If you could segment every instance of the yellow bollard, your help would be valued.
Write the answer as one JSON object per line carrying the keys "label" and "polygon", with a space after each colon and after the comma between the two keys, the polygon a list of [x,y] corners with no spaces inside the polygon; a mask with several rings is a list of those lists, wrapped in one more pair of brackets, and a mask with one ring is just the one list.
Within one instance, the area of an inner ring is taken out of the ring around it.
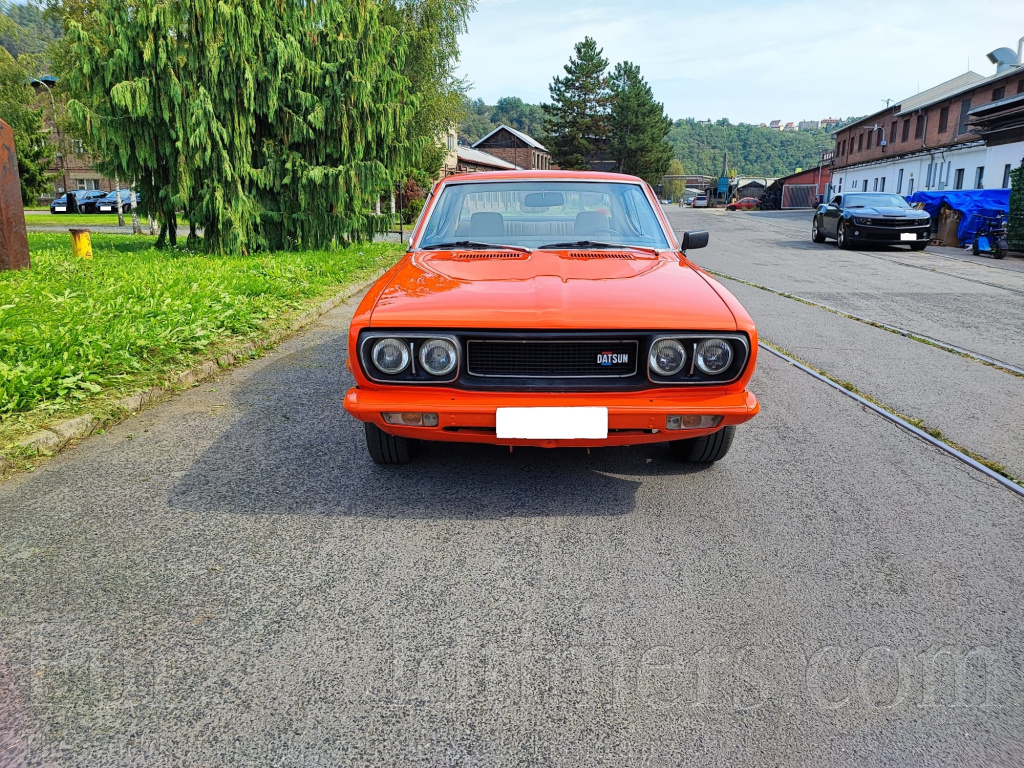
{"label": "yellow bollard", "polygon": [[72,253],[74,257],[93,260],[93,253],[91,245],[91,235],[89,229],[70,229],[72,244]]}

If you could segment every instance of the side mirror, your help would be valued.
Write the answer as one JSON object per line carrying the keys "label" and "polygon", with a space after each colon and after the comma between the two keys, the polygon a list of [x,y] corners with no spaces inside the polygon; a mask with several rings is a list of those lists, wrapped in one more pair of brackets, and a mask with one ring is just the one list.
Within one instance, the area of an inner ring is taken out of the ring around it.
{"label": "side mirror", "polygon": [[706,231],[688,231],[683,233],[682,240],[682,250],[685,251],[692,249],[705,248],[709,242],[709,233]]}

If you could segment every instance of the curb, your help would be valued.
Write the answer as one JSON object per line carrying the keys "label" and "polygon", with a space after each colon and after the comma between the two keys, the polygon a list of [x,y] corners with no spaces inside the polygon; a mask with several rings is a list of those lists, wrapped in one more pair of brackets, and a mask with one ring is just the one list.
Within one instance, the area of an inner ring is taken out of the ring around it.
{"label": "curb", "polygon": [[[155,386],[116,401],[114,405],[134,416],[146,406],[158,400],[175,387],[189,387],[209,379],[222,370],[259,351],[276,345],[358,294],[376,282],[388,269],[380,269],[370,277],[350,286],[293,319],[289,326],[274,332],[268,338],[246,344],[233,351],[221,355],[215,359],[207,360],[181,373],[170,377],[163,386]],[[57,423],[37,431],[15,444],[35,455],[60,453],[72,440],[88,437],[102,426],[119,422],[121,418],[102,419],[95,415],[87,413]],[[0,474],[14,467],[14,462],[0,455]]]}

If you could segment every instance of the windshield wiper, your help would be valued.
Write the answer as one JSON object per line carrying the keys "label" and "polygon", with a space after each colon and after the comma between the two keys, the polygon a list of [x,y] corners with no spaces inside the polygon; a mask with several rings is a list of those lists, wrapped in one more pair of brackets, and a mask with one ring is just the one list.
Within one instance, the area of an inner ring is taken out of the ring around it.
{"label": "windshield wiper", "polygon": [[420,250],[428,251],[437,250],[451,250],[457,248],[480,249],[487,249],[496,250],[500,249],[509,250],[525,253],[532,253],[532,249],[520,246],[488,243],[477,241],[465,240],[433,244],[426,246],[421,246]]}
{"label": "windshield wiper", "polygon": [[641,250],[658,255],[662,249],[657,249],[652,247],[636,245],[620,244],[588,240],[581,240],[579,241],[563,242],[547,244],[539,247],[542,249],[566,249],[570,248],[593,249],[613,248],[614,249],[628,249]]}

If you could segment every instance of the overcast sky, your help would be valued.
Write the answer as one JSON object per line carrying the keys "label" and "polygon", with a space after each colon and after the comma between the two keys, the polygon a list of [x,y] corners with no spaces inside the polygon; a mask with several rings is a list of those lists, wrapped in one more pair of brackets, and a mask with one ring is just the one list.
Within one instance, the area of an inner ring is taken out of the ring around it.
{"label": "overcast sky", "polygon": [[753,123],[866,115],[883,108],[885,98],[900,100],[965,72],[968,67],[985,77],[996,72],[985,54],[1001,46],[1017,50],[1018,38],[1024,35],[1024,0],[856,0],[852,2],[789,0],[713,0],[705,3],[688,0],[481,0],[462,42],[461,73],[470,80],[470,94],[492,104],[501,96],[518,96],[531,104],[548,101],[551,77],[561,75],[575,44],[587,35],[595,38],[612,64],[625,59],[638,64],[671,118],[720,118]]}

